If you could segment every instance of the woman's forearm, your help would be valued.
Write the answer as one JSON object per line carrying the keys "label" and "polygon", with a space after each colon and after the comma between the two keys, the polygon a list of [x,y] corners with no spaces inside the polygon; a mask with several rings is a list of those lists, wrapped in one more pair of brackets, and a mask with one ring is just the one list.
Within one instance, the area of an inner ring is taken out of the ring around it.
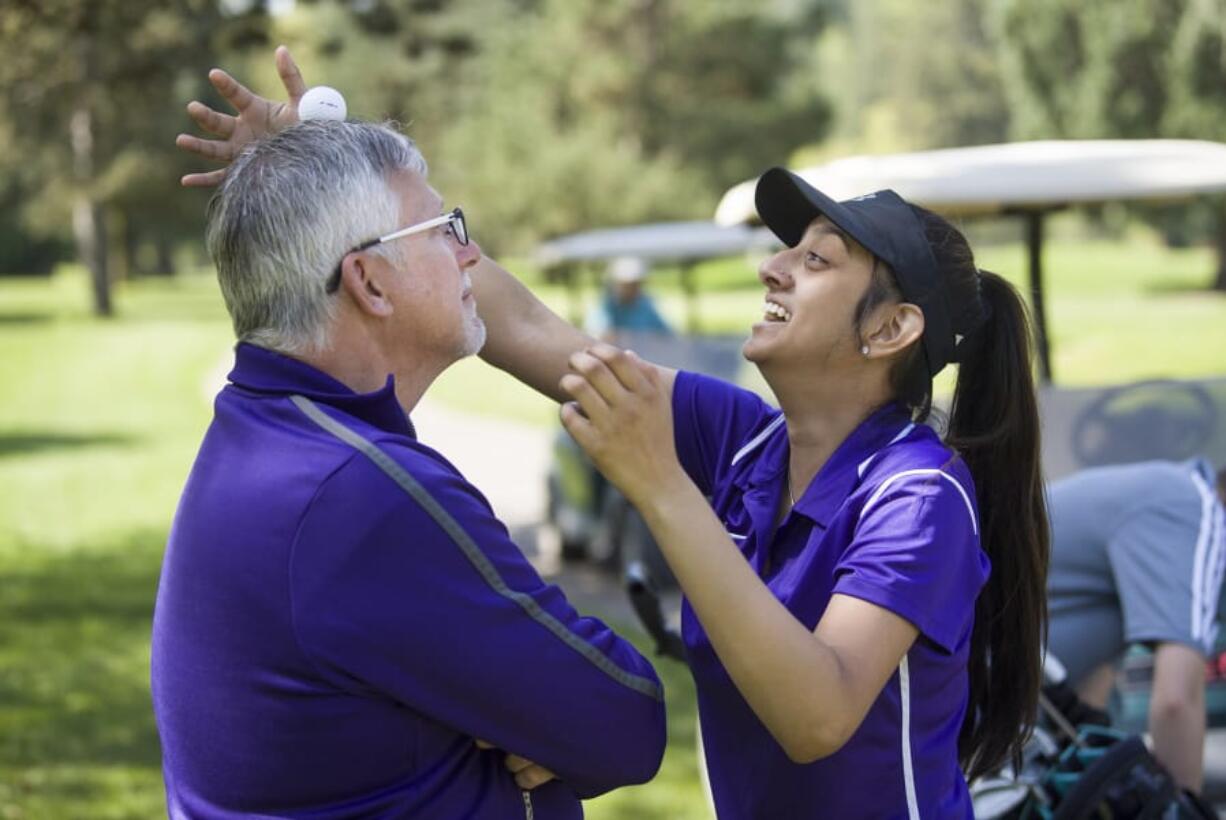
{"label": "woman's forearm", "polygon": [[487,256],[471,272],[478,314],[487,326],[487,341],[479,355],[488,363],[505,371],[539,392],[560,402],[570,399],[559,388],[559,381],[568,370],[568,360],[572,354],[595,343],[593,339],[564,320],[545,305],[515,277]]}
{"label": "woman's forearm", "polygon": [[866,698],[855,696],[856,679],[846,671],[837,653],[798,621],[771,592],[737,549],[697,488],[682,475],[668,484],[656,484],[650,500],[642,499],[640,509],[724,666],[754,712],[793,760],[804,763],[837,751],[863,719]]}

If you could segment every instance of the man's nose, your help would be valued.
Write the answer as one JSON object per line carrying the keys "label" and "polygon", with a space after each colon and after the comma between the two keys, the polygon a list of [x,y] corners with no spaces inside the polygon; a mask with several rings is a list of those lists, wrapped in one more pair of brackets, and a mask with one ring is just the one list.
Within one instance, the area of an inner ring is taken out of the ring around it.
{"label": "man's nose", "polygon": [[462,269],[467,269],[477,264],[480,260],[482,256],[481,248],[477,242],[470,240],[468,244],[457,246],[456,257],[458,263]]}

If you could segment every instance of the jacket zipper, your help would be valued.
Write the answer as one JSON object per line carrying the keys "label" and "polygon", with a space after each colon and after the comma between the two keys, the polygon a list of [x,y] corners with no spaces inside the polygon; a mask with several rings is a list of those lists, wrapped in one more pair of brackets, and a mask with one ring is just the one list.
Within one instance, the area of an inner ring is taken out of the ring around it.
{"label": "jacket zipper", "polygon": [[534,820],[534,811],[530,792],[526,790],[521,791],[524,806],[525,816],[525,820]]}

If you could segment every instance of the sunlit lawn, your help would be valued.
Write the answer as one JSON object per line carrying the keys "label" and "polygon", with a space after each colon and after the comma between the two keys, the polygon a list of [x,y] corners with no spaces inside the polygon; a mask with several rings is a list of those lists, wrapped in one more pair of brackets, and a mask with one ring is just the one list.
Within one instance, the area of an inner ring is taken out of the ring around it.
{"label": "sunlit lawn", "polygon": [[[179,491],[210,413],[210,394],[227,360],[231,331],[209,276],[135,283],[118,289],[119,318],[104,322],[87,313],[85,282],[70,271],[51,280],[0,280],[0,374],[6,386],[0,401],[0,819],[153,817],[164,813],[157,741],[148,702],[148,633],[161,552]],[[1207,279],[1211,260],[1203,251],[1174,252],[1143,244],[1116,246],[1100,243],[1082,247],[1060,244],[1049,251],[1051,318],[1055,336],[1057,377],[1067,383],[1100,383],[1158,375],[1203,375],[1226,372],[1226,297],[1190,289]],[[685,671],[662,663],[670,695],[670,752],[660,776],[648,786],[624,790],[589,804],[593,818],[697,818],[706,814],[695,779],[693,696]],[[555,409],[502,375],[468,361],[444,376],[433,398],[455,407],[548,425]],[[721,285],[700,298],[705,328],[739,333],[758,315],[761,295],[745,263],[736,259],[709,272]],[[983,252],[983,263],[1018,277],[1023,263],[1020,248],[1007,247]],[[657,278],[665,311],[680,322],[685,315],[683,301],[665,273]],[[564,293],[549,290],[550,303],[565,308]]]}

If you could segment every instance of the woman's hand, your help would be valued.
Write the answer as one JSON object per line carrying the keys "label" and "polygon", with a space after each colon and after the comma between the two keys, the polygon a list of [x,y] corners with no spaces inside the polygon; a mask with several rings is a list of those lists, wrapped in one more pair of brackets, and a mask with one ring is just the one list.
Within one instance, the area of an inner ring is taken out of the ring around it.
{"label": "woman's hand", "polygon": [[633,354],[605,344],[598,344],[570,356],[570,372],[559,381],[561,389],[576,400],[561,406],[562,424],[605,476],[619,488],[631,502],[640,508],[670,482],[688,480],[676,456],[670,390],[664,372]]}
{"label": "woman's hand", "polygon": [[[204,139],[188,134],[177,135],[176,146],[204,158],[229,164],[246,145],[262,137],[279,131],[298,122],[298,104],[307,88],[299,70],[287,48],[281,45],[275,51],[275,64],[288,96],[286,102],[275,102],[256,95],[223,70],[215,68],[208,75],[210,82],[237,111],[237,116],[219,112],[198,101],[189,102],[187,112],[203,130],[221,139]],[[188,174],[180,180],[184,187],[211,187],[220,183],[227,171],[225,167],[213,171]]]}

